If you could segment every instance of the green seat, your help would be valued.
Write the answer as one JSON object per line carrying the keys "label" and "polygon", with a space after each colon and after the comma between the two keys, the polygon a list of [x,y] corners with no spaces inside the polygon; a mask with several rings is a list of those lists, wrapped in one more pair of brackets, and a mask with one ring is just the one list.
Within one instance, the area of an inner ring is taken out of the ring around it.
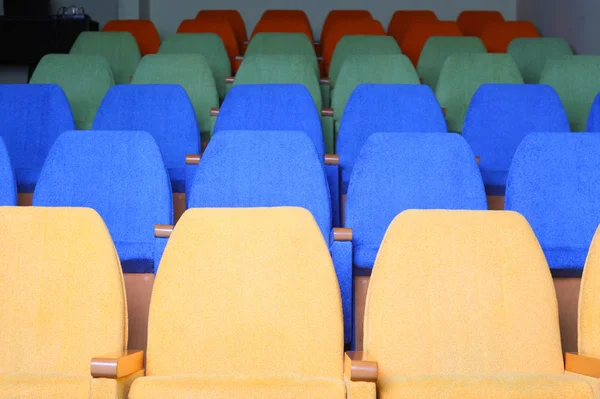
{"label": "green seat", "polygon": [[542,73],[540,80],[540,84],[547,84],[553,87],[559,95],[568,115],[572,131],[577,132],[582,132],[586,131],[587,118],[594,99],[600,91],[600,56],[571,55],[556,59],[548,60]]}
{"label": "green seat", "polygon": [[214,77],[220,100],[225,99],[226,89],[225,78],[231,76],[231,64],[226,49],[220,36],[213,33],[181,33],[168,36],[162,43],[159,50],[158,54],[199,54],[205,57]]}
{"label": "green seat", "polygon": [[113,73],[114,79],[116,84],[129,84],[141,58],[140,51],[137,42],[132,34],[128,32],[82,32],[77,39],[70,50],[70,54],[79,55],[98,55],[104,57],[108,62]]}
{"label": "green seat", "polygon": [[219,108],[219,99],[215,81],[208,63],[204,56],[197,54],[156,54],[145,56],[140,63],[131,83],[136,84],[179,84],[185,89],[190,99],[195,111],[203,142],[209,142],[214,126],[214,119],[210,114],[210,108]]}
{"label": "green seat", "polygon": [[446,108],[446,118],[449,132],[462,132],[465,115],[473,95],[482,84],[489,83],[505,83],[520,84],[524,83],[518,68],[510,55],[506,54],[485,54],[460,53],[450,55],[443,64],[436,90],[436,96],[442,108]]}
{"label": "green seat", "polygon": [[77,129],[82,130],[90,130],[99,107],[105,95],[114,84],[114,78],[109,64],[102,56],[94,55],[49,54],[43,57],[34,72],[30,80],[30,84],[57,84],[62,88],[66,95],[71,108]]}
{"label": "green seat", "polygon": [[547,60],[551,59],[562,58],[563,56],[574,55],[567,42],[561,38],[517,38],[511,42],[508,48],[507,53],[511,55],[519,68],[524,79],[525,83],[537,84],[538,83]]}
{"label": "green seat", "polygon": [[303,33],[257,33],[251,40],[245,53],[245,57],[257,55],[292,55],[305,56],[315,71],[317,77],[320,77],[320,69],[314,48],[307,36]]}
{"label": "green seat", "polygon": [[448,56],[455,53],[487,53],[486,47],[480,39],[476,37],[446,36],[436,36],[428,39],[421,53],[417,67],[417,72],[423,82],[435,91],[440,74],[443,65]]}

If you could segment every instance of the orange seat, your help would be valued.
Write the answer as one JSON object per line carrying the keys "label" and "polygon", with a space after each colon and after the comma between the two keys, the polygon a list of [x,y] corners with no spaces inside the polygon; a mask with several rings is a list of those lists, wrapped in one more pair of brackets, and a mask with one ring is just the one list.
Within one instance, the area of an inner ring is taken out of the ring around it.
{"label": "orange seat", "polygon": [[429,38],[433,36],[463,36],[456,22],[452,21],[434,21],[432,22],[415,22],[411,24],[406,31],[401,42],[399,44],[403,52],[411,61],[416,68],[422,50]]}
{"label": "orange seat", "polygon": [[281,19],[292,20],[304,20],[308,22],[308,18],[306,14],[303,10],[288,10],[273,9],[269,10],[266,10],[261,17],[261,20]]}
{"label": "orange seat", "polygon": [[104,26],[103,31],[108,32],[128,32],[132,34],[136,40],[142,56],[149,54],[154,54],[158,52],[160,45],[160,36],[153,22],[148,20],[111,20]]}
{"label": "orange seat", "polygon": [[470,10],[472,11],[465,11],[461,12],[457,20],[458,25],[464,36],[475,36],[480,37],[484,28],[488,23],[499,22],[504,22],[504,17],[500,12],[496,11]]}
{"label": "orange seat", "polygon": [[484,29],[482,33],[481,38],[489,53],[506,53],[509,45],[515,38],[536,38],[540,36],[534,24],[528,21],[506,21],[508,22],[489,23]]}
{"label": "orange seat", "polygon": [[399,44],[402,40],[406,31],[411,24],[415,22],[429,22],[438,21],[438,19],[434,12],[429,10],[399,10],[394,13],[390,21],[388,28],[388,35],[394,37]]}
{"label": "orange seat", "polygon": [[233,30],[238,44],[238,48],[241,48],[247,40],[247,33],[245,23],[239,11],[235,10],[200,10],[197,15],[195,19],[202,19],[202,20],[219,18],[228,21],[231,26]]}
{"label": "orange seat", "polygon": [[313,39],[312,32],[310,25],[307,20],[300,19],[296,17],[293,17],[289,19],[281,19],[277,18],[261,19],[256,25],[252,34],[252,37],[258,33],[272,32],[283,33],[304,33],[312,43]]}
{"label": "orange seat", "polygon": [[179,26],[177,33],[215,33],[222,39],[230,60],[232,71],[236,71],[236,56],[240,55],[240,48],[233,29],[228,21],[220,18],[214,18],[203,17],[193,20],[184,20]]}
{"label": "orange seat", "polygon": [[349,19],[357,20],[362,19],[373,20],[372,16],[370,12],[366,10],[331,10],[328,14],[324,22],[320,38],[322,43],[325,36],[326,36],[333,25],[340,20]]}

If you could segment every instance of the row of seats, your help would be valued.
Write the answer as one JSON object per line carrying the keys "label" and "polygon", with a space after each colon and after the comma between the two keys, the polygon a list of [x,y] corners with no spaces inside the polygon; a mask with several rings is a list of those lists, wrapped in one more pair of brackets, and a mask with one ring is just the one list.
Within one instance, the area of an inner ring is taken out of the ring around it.
{"label": "row of seats", "polygon": [[245,209],[198,209],[187,211],[171,236],[152,292],[145,371],[142,351],[127,351],[127,301],[113,243],[101,218],[91,209],[0,207],[0,227],[5,245],[0,246],[0,347],[0,393],[3,397],[86,398],[126,398],[137,399],[199,397],[230,398],[426,398],[523,397],[593,399],[599,390],[596,368],[585,366],[598,357],[598,299],[600,267],[600,238],[591,243],[582,284],[579,313],[579,352],[563,361],[555,293],[547,263],[530,226],[523,217],[513,212],[417,210],[403,212],[390,224],[377,258],[366,304],[364,353],[344,353],[339,290],[332,263],[316,222],[308,211],[297,208]]}

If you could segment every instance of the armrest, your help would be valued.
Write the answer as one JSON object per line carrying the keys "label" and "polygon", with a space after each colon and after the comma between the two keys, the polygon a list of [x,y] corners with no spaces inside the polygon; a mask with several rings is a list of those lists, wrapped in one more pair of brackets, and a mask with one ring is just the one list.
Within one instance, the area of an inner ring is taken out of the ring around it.
{"label": "armrest", "polygon": [[481,162],[479,161],[481,161],[480,156],[475,156],[476,161],[479,166]]}
{"label": "armrest", "polygon": [[225,79],[225,83],[233,84],[234,83],[234,79],[236,78],[232,77],[226,77]]}
{"label": "armrest", "polygon": [[91,374],[93,378],[120,378],[143,370],[144,351],[140,350],[126,350],[92,358],[91,363]]}
{"label": "armrest", "polygon": [[319,81],[321,85],[329,85],[331,84],[331,80],[328,78],[320,78],[320,81]]}
{"label": "armrest", "polygon": [[166,225],[156,224],[154,230],[154,234],[156,238],[169,238],[171,235],[173,231],[175,226],[173,225]]}
{"label": "armrest", "polygon": [[201,155],[199,154],[187,154],[186,157],[186,165],[197,165],[200,163]]}
{"label": "armrest", "polygon": [[318,56],[317,59],[318,62],[320,63],[324,62],[324,58],[322,56]]}
{"label": "armrest", "polygon": [[444,116],[446,116],[447,110],[446,108],[442,108],[442,112]]}
{"label": "armrest", "polygon": [[220,111],[220,109],[218,108],[211,108],[210,111],[210,116],[211,116],[215,117],[219,115]]}
{"label": "armrest", "polygon": [[239,55],[235,57],[235,60],[239,62],[242,62],[244,60],[244,56]]}
{"label": "armrest", "polygon": [[325,165],[339,165],[339,155],[335,154],[325,154],[324,161]]}
{"label": "armrest", "polygon": [[378,372],[378,362],[369,359],[365,352],[346,352],[344,359],[344,375],[351,381],[373,382],[377,382]]}
{"label": "armrest", "polygon": [[334,241],[342,242],[346,242],[350,241],[351,242],[353,238],[353,234],[352,229],[348,228],[335,228],[333,229]]}
{"label": "armrest", "polygon": [[333,117],[334,115],[334,110],[331,108],[323,108],[321,112],[321,115],[324,117]]}
{"label": "armrest", "polygon": [[600,378],[600,359],[583,355],[576,353],[565,353],[565,370],[574,373],[582,375],[596,378]]}
{"label": "armrest", "polygon": [[247,45],[246,46],[249,44],[249,40],[245,40],[243,43],[243,45]]}
{"label": "armrest", "polygon": [[319,41],[314,40],[313,43],[313,45],[318,46],[322,45],[321,44],[321,42]]}

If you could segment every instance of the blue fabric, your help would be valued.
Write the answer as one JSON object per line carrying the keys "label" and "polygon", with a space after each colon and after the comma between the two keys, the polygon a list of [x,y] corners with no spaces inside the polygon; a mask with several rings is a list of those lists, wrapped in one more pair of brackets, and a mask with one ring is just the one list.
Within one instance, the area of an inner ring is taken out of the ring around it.
{"label": "blue fabric", "polygon": [[340,190],[340,174],[339,165],[329,165],[324,165],[324,166],[330,194],[332,215],[332,222],[334,227],[341,227],[341,212],[340,205],[341,201]]}
{"label": "blue fabric", "polygon": [[58,136],[65,131],[74,130],[75,126],[72,113],[66,96],[61,88],[54,84],[38,84],[34,85],[18,84],[0,85],[0,136],[4,141],[11,159],[19,192],[30,193],[34,190],[43,164],[52,145]]}
{"label": "blue fabric", "polygon": [[17,206],[17,190],[10,158],[7,150],[2,139],[0,137],[0,206]]}
{"label": "blue fabric", "polygon": [[340,157],[340,164],[342,180],[342,194],[346,194],[353,167],[363,145],[371,134],[378,132],[448,132],[445,119],[439,104],[432,90],[427,85],[373,84],[361,84],[355,89],[346,106],[337,139],[337,152]]}
{"label": "blue fabric", "polygon": [[600,143],[600,135],[581,133],[534,133],[524,138],[514,156],[507,180],[505,208],[519,212],[529,221],[541,245],[553,274],[560,275],[580,275],[594,234],[600,223]]}
{"label": "blue fabric", "polygon": [[185,160],[187,154],[200,154],[200,133],[192,104],[185,90],[180,85],[164,84],[140,84],[138,85],[120,85],[112,87],[105,97],[97,113],[93,126],[93,130],[112,130],[145,131],[151,134],[160,148],[165,165],[169,172],[173,193],[186,193],[186,164]]}
{"label": "blue fabric", "polygon": [[589,132],[600,132],[600,94],[595,97],[595,99],[590,110],[589,116],[587,122],[587,126],[586,130]]}
{"label": "blue fabric", "polygon": [[475,155],[480,157],[480,168],[487,193],[491,195],[504,195],[507,174],[514,154],[519,144],[526,135],[533,132],[569,132],[570,128],[567,114],[558,95],[554,89],[548,85],[516,84],[484,84],[477,91],[471,101],[466,117],[462,134],[472,148]]}
{"label": "blue fabric", "polygon": [[458,209],[481,210],[488,209],[484,187],[475,157],[465,140],[459,135],[451,133],[379,133],[371,135],[363,147],[354,169],[347,196],[345,226],[353,229],[354,265],[359,268],[372,269],[382,240],[389,225],[398,214],[408,209]]}
{"label": "blue fabric", "polygon": [[348,241],[334,241],[332,236],[331,238],[330,253],[335,267],[342,297],[342,304],[344,319],[344,330],[345,342],[351,343],[356,343],[353,334],[354,330],[353,313],[353,285],[352,262],[352,242]]}
{"label": "blue fabric", "polygon": [[33,206],[86,207],[95,209],[104,220],[115,244],[124,273],[152,273],[162,254],[160,247],[165,244],[154,238],[154,224],[173,224],[173,209],[171,188],[158,146],[152,137],[147,132],[121,131],[94,131],[90,132],[73,131],[62,134],[56,141],[43,168],[34,195]]}

